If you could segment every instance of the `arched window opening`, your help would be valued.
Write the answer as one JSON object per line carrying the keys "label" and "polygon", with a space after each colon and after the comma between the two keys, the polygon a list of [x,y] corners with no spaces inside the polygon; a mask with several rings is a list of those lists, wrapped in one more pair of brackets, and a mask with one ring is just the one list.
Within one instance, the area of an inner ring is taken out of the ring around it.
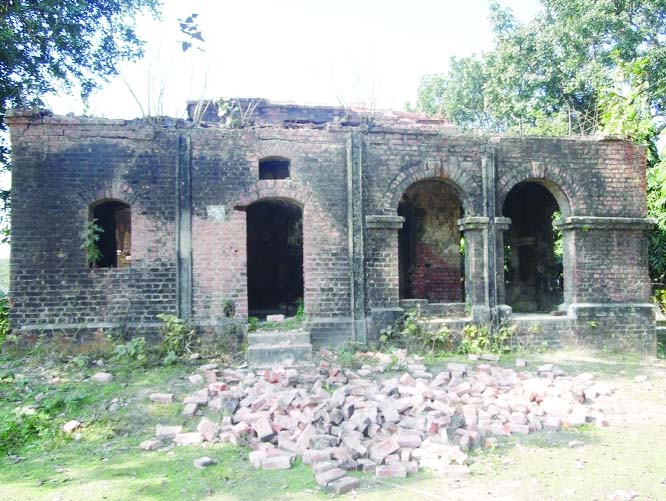
{"label": "arched window opening", "polygon": [[545,187],[535,182],[524,182],[516,185],[508,194],[503,207],[503,215],[511,219],[511,224],[504,241],[504,260],[506,303],[511,306],[514,312],[552,312],[563,302],[563,262],[562,233],[553,226],[553,221],[559,218],[561,209],[552,193]]}
{"label": "arched window opening", "polygon": [[290,162],[288,159],[279,157],[271,157],[260,160],[259,165],[259,180],[271,180],[288,179],[290,176]]}
{"label": "arched window opening", "polygon": [[130,265],[131,257],[131,209],[129,205],[118,201],[107,201],[96,204],[92,207],[90,215],[98,229],[98,239],[96,243],[99,254],[99,258],[92,266],[100,268],[126,267]]}
{"label": "arched window opening", "polygon": [[399,249],[399,290],[401,299],[426,299],[432,303],[464,302],[464,245],[457,222],[462,216],[462,205],[455,188],[441,180],[425,180],[414,183],[405,191],[398,207],[398,214],[404,217],[403,227],[399,231],[398,239]]}
{"label": "arched window opening", "polygon": [[303,264],[303,212],[301,207],[288,201],[278,200],[264,200],[252,204],[246,208],[247,222],[247,274],[249,315],[262,318],[270,314],[295,315],[304,297]]}

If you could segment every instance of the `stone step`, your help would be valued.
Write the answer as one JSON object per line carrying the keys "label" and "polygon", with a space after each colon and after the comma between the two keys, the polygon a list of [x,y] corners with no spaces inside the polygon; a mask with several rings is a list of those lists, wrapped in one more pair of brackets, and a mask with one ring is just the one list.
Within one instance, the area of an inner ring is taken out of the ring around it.
{"label": "stone step", "polygon": [[404,299],[399,301],[400,307],[407,311],[413,310],[419,307],[423,314],[431,316],[459,318],[467,317],[466,308],[466,303],[431,303],[424,299]]}
{"label": "stone step", "polygon": [[249,347],[258,344],[262,344],[281,345],[286,344],[290,345],[299,344],[310,344],[310,336],[309,332],[298,330],[293,331],[263,331],[251,332],[247,334],[248,343]]}
{"label": "stone step", "polygon": [[268,367],[276,365],[286,365],[284,366],[302,365],[311,361],[313,348],[311,344],[267,344],[261,343],[249,346],[247,353],[249,364],[253,367]]}
{"label": "stone step", "polygon": [[466,312],[466,307],[465,303],[428,303],[424,309],[425,313],[429,315],[440,317],[463,318],[469,316]]}
{"label": "stone step", "polygon": [[434,333],[445,327],[449,329],[452,332],[460,332],[466,324],[470,323],[471,319],[461,318],[431,318],[422,323],[423,326],[427,332]]}

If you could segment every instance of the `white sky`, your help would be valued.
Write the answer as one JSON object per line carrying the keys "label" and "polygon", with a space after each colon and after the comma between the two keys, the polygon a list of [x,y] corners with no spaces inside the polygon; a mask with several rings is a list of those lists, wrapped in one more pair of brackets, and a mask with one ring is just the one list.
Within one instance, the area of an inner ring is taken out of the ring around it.
{"label": "white sky", "polygon": [[[427,73],[446,71],[449,56],[465,56],[492,47],[487,0],[334,0],[245,0],[241,1],[203,0],[178,1],[165,0],[161,20],[139,19],[139,34],[147,41],[146,56],[141,62],[122,64],[121,72],[147,113],[184,117],[186,99],[230,97],[260,97],[275,101],[289,101],[305,104],[364,104],[384,108],[403,109],[407,101],[414,102],[420,78]],[[77,97],[48,99],[47,103],[57,113],[84,113],[116,118],[141,117],[141,111],[121,78],[116,78],[94,95],[87,111]],[[196,49],[183,53],[179,42],[186,39],[179,31],[177,19],[186,17],[196,11],[205,42],[202,53]],[[538,9],[537,0],[504,0],[521,20],[529,20]]]}
{"label": "white sky", "polygon": [[[138,18],[138,33],[147,43],[145,57],[140,61],[120,65],[121,76],[104,85],[91,98],[87,109],[76,95],[45,96],[45,103],[57,114],[84,114],[116,118],[135,118],[145,113],[184,117],[187,99],[231,97],[256,97],[307,104],[360,104],[380,108],[403,109],[407,102],[415,102],[419,81],[424,74],[446,71],[449,58],[466,56],[493,48],[487,0],[164,0],[161,19]],[[199,26],[204,37],[203,52],[192,48],[183,54],[180,42],[187,39],[179,31],[178,18],[185,18],[192,13],[198,13]],[[527,21],[539,10],[538,0],[504,0],[501,4],[511,7],[519,20]],[[7,245],[0,245],[0,257],[6,257],[10,251]]]}

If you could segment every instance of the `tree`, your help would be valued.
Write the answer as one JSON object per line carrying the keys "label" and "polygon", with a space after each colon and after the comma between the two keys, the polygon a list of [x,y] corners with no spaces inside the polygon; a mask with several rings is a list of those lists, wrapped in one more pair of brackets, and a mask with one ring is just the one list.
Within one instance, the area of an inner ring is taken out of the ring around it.
{"label": "tree", "polygon": [[[118,61],[136,59],[142,55],[142,43],[135,30],[135,18],[139,12],[146,11],[156,15],[161,0],[0,0],[0,109],[0,133],[6,131],[4,120],[7,109],[41,104],[40,96],[58,90],[69,90],[77,84],[82,96],[85,100],[100,82],[117,73]],[[0,138],[0,162],[4,169],[9,169],[9,150],[5,139]],[[8,193],[2,193],[2,200],[8,201]]]}
{"label": "tree", "polygon": [[666,184],[666,162],[659,158],[657,143],[666,126],[666,0],[541,0],[543,11],[528,23],[519,23],[510,11],[492,1],[490,15],[496,44],[491,51],[471,57],[451,59],[448,74],[428,75],[422,79],[417,104],[418,109],[430,114],[441,114],[462,129],[521,134],[558,135],[604,133],[615,134],[648,146],[648,213],[658,221],[657,227],[650,235],[650,271],[654,282],[666,286]]}

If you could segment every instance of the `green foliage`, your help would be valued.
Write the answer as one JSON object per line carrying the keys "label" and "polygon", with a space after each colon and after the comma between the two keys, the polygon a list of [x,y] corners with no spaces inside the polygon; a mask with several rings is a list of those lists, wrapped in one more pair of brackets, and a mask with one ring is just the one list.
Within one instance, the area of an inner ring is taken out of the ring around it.
{"label": "green foliage", "polygon": [[218,115],[222,123],[231,128],[241,128],[254,124],[253,118],[254,112],[260,101],[253,99],[248,100],[219,98],[218,103]]}
{"label": "green foliage", "polygon": [[666,2],[662,0],[627,1],[623,0],[541,0],[543,10],[530,22],[520,23],[508,8],[503,8],[496,2],[491,2],[490,17],[495,38],[494,48],[486,53],[450,60],[448,73],[423,76],[416,108],[429,114],[443,116],[461,129],[531,135],[612,134],[643,144],[648,147],[648,215],[657,220],[657,227],[649,233],[649,260],[651,277],[656,287],[666,287],[666,163],[659,159],[656,145],[666,124]]}
{"label": "green foliage", "polygon": [[448,351],[452,349],[453,341],[451,333],[448,327],[444,326],[435,332],[431,332],[424,327],[428,319],[422,313],[420,308],[406,312],[404,317],[397,322],[392,326],[388,326],[380,331],[379,345],[384,349],[397,348],[403,348],[412,353],[433,352],[438,349]]}
{"label": "green foliage", "polygon": [[9,326],[9,302],[8,298],[4,297],[0,299],[0,350],[1,352],[4,343],[10,331]]}
{"label": "green foliage", "polygon": [[[605,125],[611,126],[617,134],[625,135],[633,126],[625,124],[650,117],[644,110],[649,109],[663,117],[666,103],[666,86],[662,83],[666,73],[666,57],[659,41],[666,35],[666,27],[663,0],[646,0],[642,2],[569,0],[541,0],[544,10],[528,23],[519,23],[509,10],[492,1],[490,17],[495,37],[495,47],[489,52],[476,56],[451,59],[448,74],[424,76],[420,87],[417,108],[429,114],[442,114],[459,127],[494,132],[559,135],[596,133]],[[640,100],[625,100],[622,93],[627,87],[640,93]],[[632,79],[622,78],[630,72]]]}
{"label": "green foliage", "polygon": [[180,357],[187,353],[191,353],[193,347],[196,340],[196,335],[195,330],[191,328],[181,319],[174,315],[168,314],[160,314],[156,317],[164,323],[161,330],[162,351],[166,354],[172,353],[176,356]]}
{"label": "green foliage", "polygon": [[123,344],[118,344],[113,351],[113,358],[117,361],[135,362],[141,365],[145,363],[147,359],[146,346],[146,342],[144,337],[136,337]]}
{"label": "green foliage", "polygon": [[658,289],[654,291],[652,298],[653,302],[659,307],[662,313],[666,313],[666,289]]}
{"label": "green foliage", "polygon": [[259,326],[259,320],[257,317],[251,316],[249,317],[248,318],[248,332],[253,332],[258,330]]}
{"label": "green foliage", "polygon": [[51,440],[61,433],[53,424],[53,416],[45,411],[35,409],[31,407],[16,407],[13,411],[0,413],[0,456],[2,456],[19,451],[37,440]]}
{"label": "green foliage", "polygon": [[348,341],[340,347],[337,352],[338,361],[341,366],[354,370],[360,369],[362,365],[361,359],[357,356],[363,349],[363,345],[360,343],[352,341]]}
{"label": "green foliage", "polygon": [[[563,234],[561,230],[553,225],[553,251],[557,264],[562,265],[563,261]],[[558,211],[554,211],[552,217],[553,223],[561,218],[561,213]]]}
{"label": "green foliage", "polygon": [[[0,1],[0,46],[2,50],[0,78],[0,132],[6,131],[5,117],[7,110],[16,107],[23,107],[41,104],[41,97],[57,90],[69,90],[76,84],[85,101],[101,81],[117,73],[117,64],[123,60],[134,60],[142,55],[142,44],[136,32],[135,25],[138,13],[146,11],[156,14],[160,0],[93,0],[84,2],[79,0],[42,0],[38,1]],[[10,169],[9,149],[4,134],[0,134],[0,164],[5,171]],[[9,192],[2,191],[0,195],[0,215],[8,208]]]}
{"label": "green foliage", "polygon": [[305,320],[305,306],[303,298],[298,298],[296,302],[297,310],[295,316],[297,318],[301,320]]}
{"label": "green foliage", "polygon": [[459,354],[477,354],[488,353],[501,354],[510,351],[511,347],[511,340],[515,330],[515,326],[508,326],[502,325],[494,331],[486,325],[469,324],[464,327],[458,348]]}
{"label": "green foliage", "polygon": [[236,309],[236,305],[234,300],[230,299],[225,299],[222,306],[223,314],[226,318],[230,318],[234,317]]}
{"label": "green foliage", "polygon": [[97,223],[97,219],[94,218],[86,222],[82,238],[83,241],[80,247],[85,252],[86,260],[89,266],[93,267],[101,260],[102,256],[98,244],[103,230]]}
{"label": "green foliage", "polygon": [[[0,457],[32,448],[49,448],[57,446],[65,437],[61,430],[62,425],[70,416],[81,417],[81,412],[102,397],[94,388],[81,386],[77,383],[65,383],[53,388],[45,382],[9,372],[0,375],[0,393],[4,405],[0,405]],[[38,401],[34,396],[39,393],[43,397]]]}
{"label": "green foliage", "polygon": [[91,362],[91,358],[88,356],[83,354],[79,354],[71,359],[70,362],[71,365],[81,370],[89,366]]}

